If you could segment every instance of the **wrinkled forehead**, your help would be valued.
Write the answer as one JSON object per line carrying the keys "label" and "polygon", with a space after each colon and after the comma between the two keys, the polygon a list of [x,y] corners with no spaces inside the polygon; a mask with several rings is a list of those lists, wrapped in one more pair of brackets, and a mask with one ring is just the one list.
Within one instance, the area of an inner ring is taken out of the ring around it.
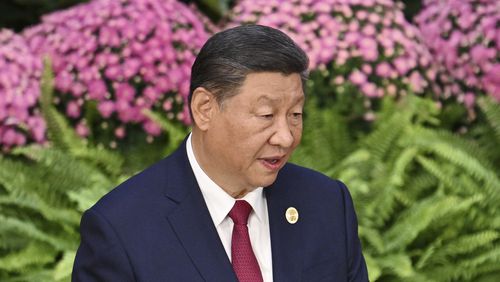
{"label": "wrinkled forehead", "polygon": [[298,73],[286,74],[275,72],[261,72],[257,73],[251,73],[246,76],[236,95],[240,96],[241,95],[250,98],[254,101],[260,103],[276,104],[277,103],[284,100],[289,101],[300,101],[304,99],[303,83],[299,74]]}

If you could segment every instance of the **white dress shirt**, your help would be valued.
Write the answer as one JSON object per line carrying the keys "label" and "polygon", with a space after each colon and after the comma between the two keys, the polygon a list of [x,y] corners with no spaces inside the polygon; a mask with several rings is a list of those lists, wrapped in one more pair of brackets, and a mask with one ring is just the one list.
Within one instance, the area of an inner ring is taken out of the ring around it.
{"label": "white dress shirt", "polygon": [[[187,155],[197,181],[219,236],[230,261],[231,259],[231,244],[233,225],[233,221],[229,218],[228,214],[234,205],[236,200],[228,194],[210,178],[202,169],[197,161],[193,151],[190,134],[186,143]],[[249,235],[253,250],[257,260],[265,282],[272,282],[273,278],[272,273],[272,256],[268,212],[266,199],[262,187],[259,187],[238,200],[245,200],[252,206],[253,210],[250,215],[248,221]]]}

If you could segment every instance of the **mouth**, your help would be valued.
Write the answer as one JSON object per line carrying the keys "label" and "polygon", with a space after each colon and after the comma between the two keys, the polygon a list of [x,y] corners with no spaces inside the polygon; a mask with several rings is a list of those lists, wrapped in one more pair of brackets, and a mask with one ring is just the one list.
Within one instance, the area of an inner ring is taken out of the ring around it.
{"label": "mouth", "polygon": [[272,171],[276,171],[280,169],[285,160],[285,156],[272,156],[274,157],[259,158],[260,162],[268,169]]}

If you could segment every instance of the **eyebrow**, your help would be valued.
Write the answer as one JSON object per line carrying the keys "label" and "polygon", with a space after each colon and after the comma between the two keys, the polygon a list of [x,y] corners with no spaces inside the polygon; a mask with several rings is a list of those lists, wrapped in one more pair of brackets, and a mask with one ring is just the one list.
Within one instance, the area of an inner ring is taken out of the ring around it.
{"label": "eyebrow", "polygon": [[268,102],[275,103],[279,101],[279,99],[274,99],[266,95],[264,95],[260,96],[256,101],[260,103],[263,99],[264,100]]}
{"label": "eyebrow", "polygon": [[[262,102],[264,99],[267,102],[273,103],[273,104],[278,102],[281,99],[279,98],[272,98],[266,95],[261,95],[257,100],[258,103]],[[300,102],[305,100],[305,98],[303,95],[296,99],[296,102]]]}

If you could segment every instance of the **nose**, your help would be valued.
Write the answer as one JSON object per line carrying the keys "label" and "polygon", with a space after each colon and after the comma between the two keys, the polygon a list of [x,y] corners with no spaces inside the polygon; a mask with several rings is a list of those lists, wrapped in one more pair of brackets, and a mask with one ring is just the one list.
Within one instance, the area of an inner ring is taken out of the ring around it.
{"label": "nose", "polygon": [[275,146],[279,146],[283,148],[287,148],[291,147],[295,139],[293,135],[292,131],[286,119],[280,121],[279,122],[278,120],[275,126],[275,130],[269,141],[270,144]]}

